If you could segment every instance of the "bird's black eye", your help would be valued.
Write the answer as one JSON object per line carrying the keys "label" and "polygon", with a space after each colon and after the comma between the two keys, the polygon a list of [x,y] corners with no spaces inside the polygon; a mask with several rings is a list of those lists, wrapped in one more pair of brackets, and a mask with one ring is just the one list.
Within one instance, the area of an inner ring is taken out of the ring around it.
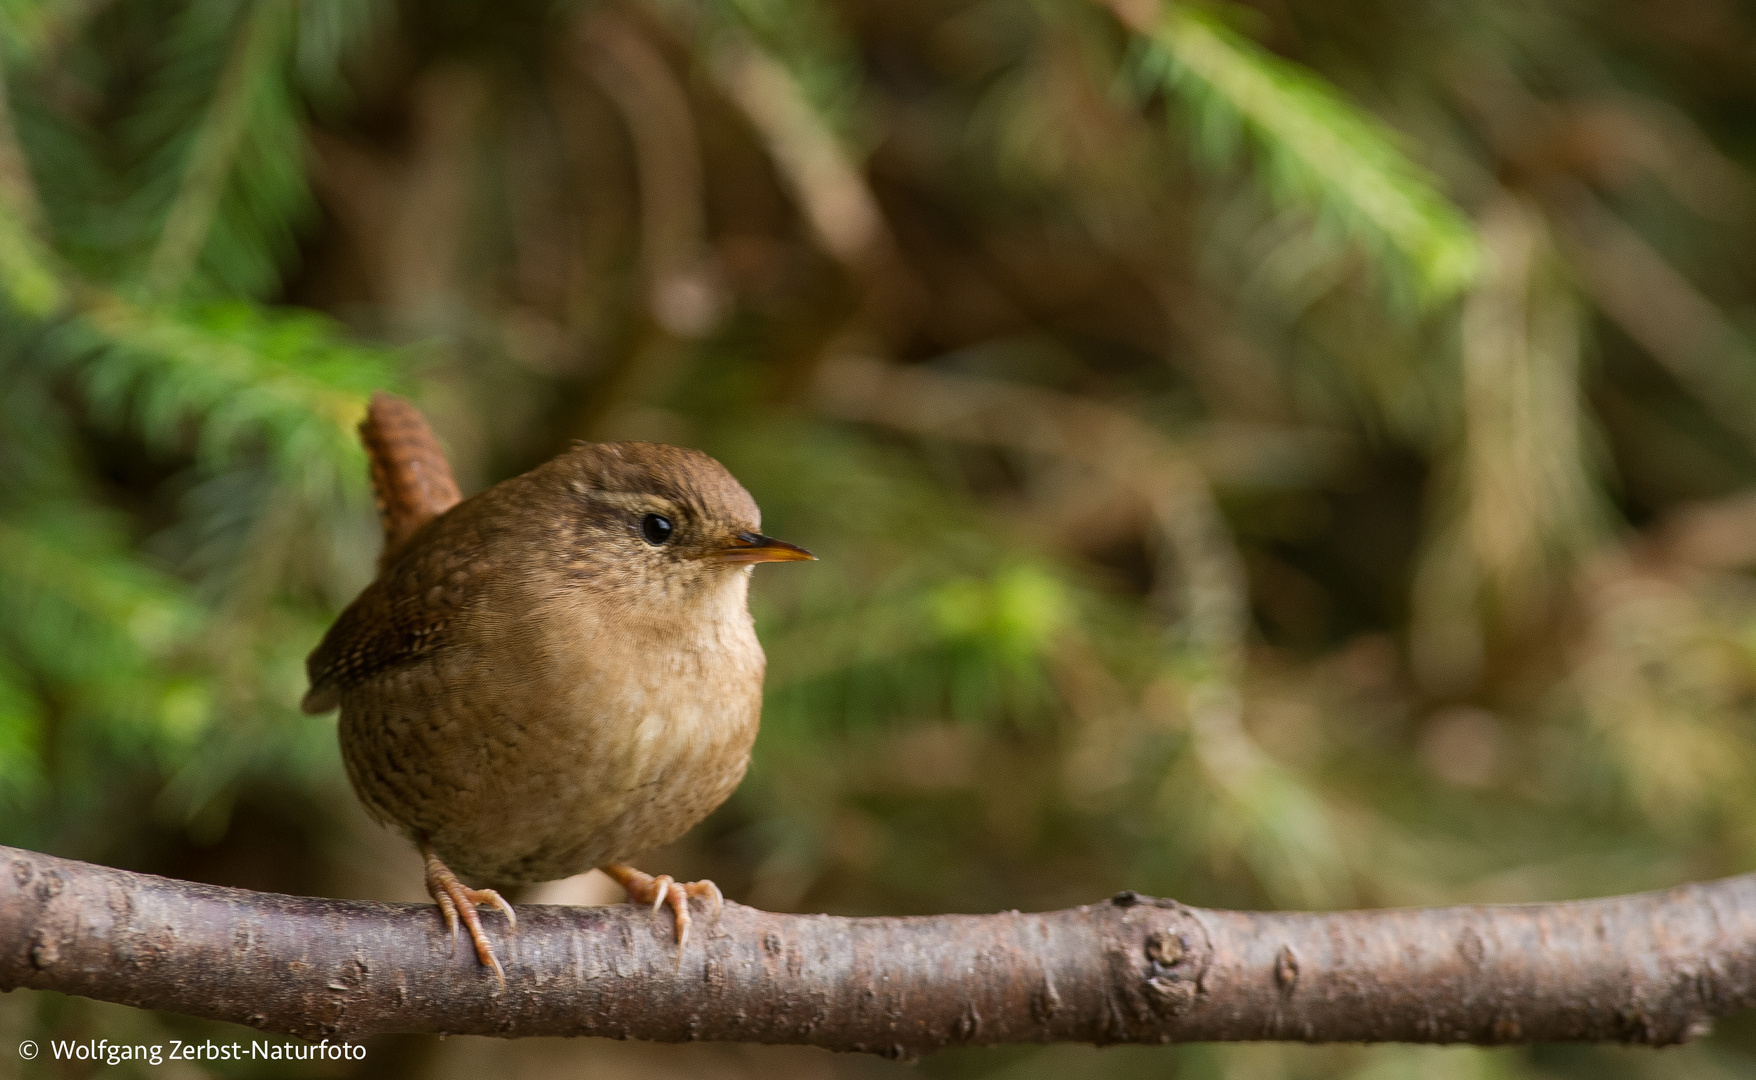
{"label": "bird's black eye", "polygon": [[670,519],[662,515],[650,513],[644,516],[641,525],[642,534],[646,541],[655,546],[661,545],[667,542],[673,532],[674,526]]}

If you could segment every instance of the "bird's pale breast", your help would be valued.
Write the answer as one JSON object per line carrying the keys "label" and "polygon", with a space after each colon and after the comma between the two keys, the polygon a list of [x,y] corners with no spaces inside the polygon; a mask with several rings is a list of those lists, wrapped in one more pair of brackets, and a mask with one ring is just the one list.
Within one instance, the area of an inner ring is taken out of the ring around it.
{"label": "bird's pale breast", "polygon": [[746,608],[747,575],[732,570],[710,588],[680,600],[687,610],[649,610],[535,582],[520,582],[472,607],[467,646],[443,650],[424,662],[378,675],[367,692],[344,692],[341,705],[342,752],[356,790],[374,815],[429,838],[440,857],[460,874],[493,883],[536,882],[627,859],[677,838],[724,801],[744,775],[758,724],[764,660]]}

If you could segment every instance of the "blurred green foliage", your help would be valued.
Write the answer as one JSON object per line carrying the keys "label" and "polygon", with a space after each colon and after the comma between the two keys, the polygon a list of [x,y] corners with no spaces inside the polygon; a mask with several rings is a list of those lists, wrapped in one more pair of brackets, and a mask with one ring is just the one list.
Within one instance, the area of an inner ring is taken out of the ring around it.
{"label": "blurred green foliage", "polygon": [[[303,655],[370,574],[377,543],[354,426],[373,387],[411,393],[433,418],[468,490],[532,466],[578,438],[641,438],[700,446],[728,463],[764,506],[767,530],[819,551],[821,564],[759,571],[753,600],[771,662],[764,730],[749,780],[725,809],[650,866],[718,880],[735,899],[785,909],[899,913],[1061,907],[1130,887],[1212,905],[1323,906],[1554,899],[1656,887],[1756,865],[1756,390],[1749,333],[1756,240],[1756,17],[1730,3],[1172,4],[1141,0],[550,3],[532,0],[0,0],[0,842],[208,881],[329,895],[420,896],[412,857],[357,813],[325,719],[298,716]],[[918,1067],[944,1077],[1756,1077],[1756,1037],[1746,1017],[1686,1050],[1225,1047],[955,1051]],[[787,1051],[378,1039],[368,1075],[884,1073],[901,1066]],[[0,1035],[156,1040],[208,1026],[23,991],[0,1001]]]}

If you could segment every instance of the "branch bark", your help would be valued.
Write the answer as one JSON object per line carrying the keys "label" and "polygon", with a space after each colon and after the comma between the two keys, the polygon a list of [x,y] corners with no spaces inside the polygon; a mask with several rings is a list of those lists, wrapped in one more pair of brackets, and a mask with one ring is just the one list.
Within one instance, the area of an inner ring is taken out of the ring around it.
{"label": "branch bark", "polygon": [[1041,914],[868,918],[771,914],[728,902],[717,929],[696,935],[679,961],[670,922],[636,907],[521,907],[515,935],[489,915],[509,980],[503,992],[467,948],[454,950],[433,906],[298,898],[168,880],[0,846],[0,989],[37,988],[244,1024],[266,1031],[335,1039],[390,1032],[606,1036],[664,1041],[707,1040],[803,1044],[905,1058],[956,1045],[1065,1041],[1097,1043],[1221,1040],[1383,1041],[1500,1043],[1575,1040],[1670,1044],[1704,1032],[1712,1019],[1756,1004],[1756,874],[1613,899],[1553,904],[1317,913],[1257,913],[1210,910],[1124,893],[1105,903]]}

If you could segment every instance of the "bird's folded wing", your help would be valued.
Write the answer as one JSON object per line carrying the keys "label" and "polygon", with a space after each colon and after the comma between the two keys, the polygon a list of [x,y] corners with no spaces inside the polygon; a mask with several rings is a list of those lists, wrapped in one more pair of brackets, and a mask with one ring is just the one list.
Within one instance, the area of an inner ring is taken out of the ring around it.
{"label": "bird's folded wing", "polygon": [[343,689],[361,684],[382,673],[417,663],[443,648],[458,615],[472,602],[481,582],[491,575],[492,542],[467,520],[446,518],[433,522],[430,528],[463,534],[416,546],[390,566],[341,614],[306,662],[311,687],[301,703],[305,712],[316,714],[337,707]]}

